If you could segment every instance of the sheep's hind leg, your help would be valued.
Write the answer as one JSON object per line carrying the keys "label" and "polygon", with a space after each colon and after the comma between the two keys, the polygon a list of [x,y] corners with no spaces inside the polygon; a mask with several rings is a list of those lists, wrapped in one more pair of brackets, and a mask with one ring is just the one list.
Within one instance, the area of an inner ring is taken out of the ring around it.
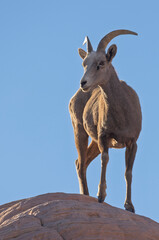
{"label": "sheep's hind leg", "polygon": [[126,210],[130,211],[131,212],[135,213],[135,210],[131,200],[131,191],[132,175],[132,171],[133,165],[135,158],[137,149],[137,145],[136,142],[131,142],[131,144],[129,144],[126,148],[125,158],[126,168],[125,174],[126,186],[126,198],[124,206]]}
{"label": "sheep's hind leg", "polygon": [[94,141],[92,139],[92,141],[88,147],[87,152],[87,154],[86,167],[90,166],[89,165],[94,159],[95,158],[99,155],[100,151],[99,152],[98,144]]}
{"label": "sheep's hind leg", "polygon": [[106,195],[106,169],[109,159],[108,152],[107,141],[105,137],[101,137],[99,140],[99,148],[101,152],[101,173],[100,184],[99,182],[97,197],[98,195],[98,202],[102,203],[105,199]]}
{"label": "sheep's hind leg", "polygon": [[75,140],[75,142],[78,154],[78,158],[75,162],[77,172],[79,183],[80,193],[82,194],[89,195],[87,183],[86,176],[86,166],[87,152],[88,140],[88,136],[84,129],[82,125],[78,124],[74,130]]}
{"label": "sheep's hind leg", "polygon": [[[100,152],[98,146],[98,144],[94,141],[92,139],[92,141],[88,147],[87,150],[86,166],[86,170],[87,168],[92,161],[98,156]],[[76,168],[78,167],[78,158],[75,162]]]}

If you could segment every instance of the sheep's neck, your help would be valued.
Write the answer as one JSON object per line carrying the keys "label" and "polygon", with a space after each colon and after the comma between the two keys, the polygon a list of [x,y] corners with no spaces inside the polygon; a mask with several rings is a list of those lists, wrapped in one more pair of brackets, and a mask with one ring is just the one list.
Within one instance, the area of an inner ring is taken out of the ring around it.
{"label": "sheep's neck", "polygon": [[107,94],[108,97],[112,95],[115,97],[116,96],[117,96],[120,90],[120,82],[116,72],[113,66],[111,65],[109,70],[108,77],[107,75],[108,79],[105,83],[101,84],[101,86],[106,94]]}

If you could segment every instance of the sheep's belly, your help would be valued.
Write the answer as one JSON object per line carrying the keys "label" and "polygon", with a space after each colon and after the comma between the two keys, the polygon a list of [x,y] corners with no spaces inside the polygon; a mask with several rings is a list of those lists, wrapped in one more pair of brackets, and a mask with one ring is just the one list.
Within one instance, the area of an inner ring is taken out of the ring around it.
{"label": "sheep's belly", "polygon": [[127,146],[123,143],[117,142],[113,137],[111,140],[110,138],[109,144],[109,148],[117,148],[118,149],[126,147]]}
{"label": "sheep's belly", "polygon": [[[90,137],[98,144],[98,139],[97,128],[96,126],[92,127],[92,128],[85,123],[84,126],[85,130]],[[110,148],[114,148],[118,149],[126,147],[126,144],[122,142],[118,142],[116,139],[112,138],[110,138],[108,143],[108,147]]]}

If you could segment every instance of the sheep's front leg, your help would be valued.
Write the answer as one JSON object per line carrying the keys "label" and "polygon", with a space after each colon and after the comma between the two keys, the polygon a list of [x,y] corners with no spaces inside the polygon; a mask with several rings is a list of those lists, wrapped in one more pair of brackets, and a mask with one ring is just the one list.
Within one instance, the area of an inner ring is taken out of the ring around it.
{"label": "sheep's front leg", "polygon": [[87,152],[88,140],[88,136],[83,127],[81,124],[76,124],[78,125],[74,128],[75,142],[78,154],[78,159],[75,161],[76,167],[79,183],[80,193],[82,194],[89,195],[87,184],[86,175],[86,166]]}
{"label": "sheep's front leg", "polygon": [[132,176],[132,172],[133,164],[134,162],[137,149],[137,145],[136,142],[132,142],[129,146],[126,147],[125,159],[126,165],[125,177],[126,183],[126,198],[124,206],[126,210],[130,211],[135,213],[135,210],[131,200],[131,190]]}
{"label": "sheep's front leg", "polygon": [[101,152],[101,173],[100,184],[99,182],[97,197],[98,195],[98,202],[103,202],[106,196],[106,169],[109,159],[108,152],[107,143],[106,139],[102,138],[99,141],[99,148]]}

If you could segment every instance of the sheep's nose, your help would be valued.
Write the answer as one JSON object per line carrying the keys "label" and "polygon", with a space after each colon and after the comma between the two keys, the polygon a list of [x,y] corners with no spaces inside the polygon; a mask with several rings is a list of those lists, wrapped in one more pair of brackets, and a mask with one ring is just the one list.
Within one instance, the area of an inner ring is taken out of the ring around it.
{"label": "sheep's nose", "polygon": [[81,84],[82,89],[87,82],[88,81],[86,81],[82,81]]}

